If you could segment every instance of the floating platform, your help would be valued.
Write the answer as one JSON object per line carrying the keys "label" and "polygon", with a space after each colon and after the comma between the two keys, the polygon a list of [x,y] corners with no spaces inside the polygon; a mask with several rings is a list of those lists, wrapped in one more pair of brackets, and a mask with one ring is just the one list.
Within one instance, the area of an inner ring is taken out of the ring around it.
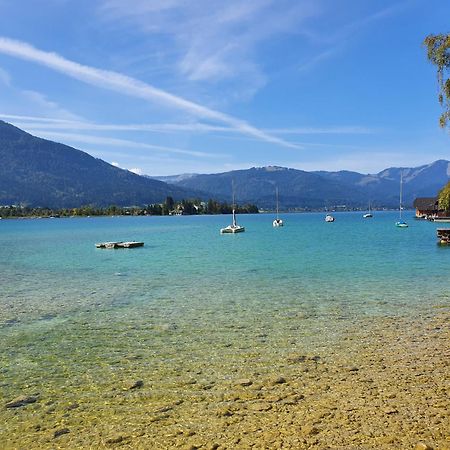
{"label": "floating platform", "polygon": [[450,228],[439,228],[441,229],[437,229],[437,231],[438,243],[442,245],[450,245]]}
{"label": "floating platform", "polygon": [[99,243],[95,244],[96,248],[116,249],[121,248],[131,248],[140,247],[144,246],[144,242],[132,241],[124,242],[120,241],[118,242],[109,242]]}

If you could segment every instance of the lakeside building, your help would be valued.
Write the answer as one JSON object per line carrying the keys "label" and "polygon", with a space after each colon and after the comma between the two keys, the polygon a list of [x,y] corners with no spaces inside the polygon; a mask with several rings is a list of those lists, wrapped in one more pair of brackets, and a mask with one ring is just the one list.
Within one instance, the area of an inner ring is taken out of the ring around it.
{"label": "lakeside building", "polygon": [[438,197],[425,197],[421,198],[415,198],[413,205],[416,210],[415,214],[416,218],[424,219],[428,219],[438,217],[446,217],[445,211],[439,209],[439,204]]}

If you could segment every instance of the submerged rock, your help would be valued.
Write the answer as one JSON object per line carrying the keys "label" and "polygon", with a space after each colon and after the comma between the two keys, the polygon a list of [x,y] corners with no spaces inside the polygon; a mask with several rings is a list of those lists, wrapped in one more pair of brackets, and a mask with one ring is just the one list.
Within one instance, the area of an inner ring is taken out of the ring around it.
{"label": "submerged rock", "polygon": [[307,425],[301,428],[304,435],[308,436],[312,436],[316,435],[321,431],[316,427],[311,425]]}
{"label": "submerged rock", "polygon": [[70,433],[70,430],[67,428],[61,428],[63,429],[56,430],[54,433],[54,438],[56,438],[62,435]]}
{"label": "submerged rock", "polygon": [[5,404],[6,408],[15,408],[25,406],[28,404],[35,403],[39,397],[35,396],[28,396],[22,395],[18,397]]}
{"label": "submerged rock", "polygon": [[123,442],[129,439],[129,437],[120,434],[109,438],[106,440],[106,444],[114,444]]}
{"label": "submerged rock", "polygon": [[308,356],[296,354],[292,354],[287,357],[287,362],[292,364],[297,363],[305,362]]}
{"label": "submerged rock", "polygon": [[420,442],[422,443],[418,443],[415,447],[415,450],[433,450],[433,446],[432,448],[430,445]]}
{"label": "submerged rock", "polygon": [[278,376],[271,380],[271,383],[274,385],[279,384],[283,384],[287,382],[287,381],[284,377],[280,376]]}
{"label": "submerged rock", "polygon": [[130,384],[130,385],[126,387],[126,390],[130,390],[142,388],[144,385],[144,384],[143,380],[136,380],[135,382]]}
{"label": "submerged rock", "polygon": [[239,386],[245,386],[243,387],[249,386],[253,384],[253,381],[249,379],[239,379],[241,380],[237,380],[235,384]]}

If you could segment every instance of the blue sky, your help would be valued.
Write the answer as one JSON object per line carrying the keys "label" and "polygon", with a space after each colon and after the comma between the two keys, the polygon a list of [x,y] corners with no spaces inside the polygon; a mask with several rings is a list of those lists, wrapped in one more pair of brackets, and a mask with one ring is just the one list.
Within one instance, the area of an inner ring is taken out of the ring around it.
{"label": "blue sky", "polygon": [[0,0],[0,117],[34,134],[73,146],[121,167],[149,175],[219,172],[255,166],[277,165],[309,170],[354,170],[366,173],[378,171],[390,166],[416,166],[442,158],[450,159],[450,135],[438,127],[439,108],[435,69],[428,63],[422,41],[430,33],[449,32],[450,2],[439,0],[384,1],[380,0],[202,0],[135,0],[131,3],[120,0],[77,1],[61,0]]}

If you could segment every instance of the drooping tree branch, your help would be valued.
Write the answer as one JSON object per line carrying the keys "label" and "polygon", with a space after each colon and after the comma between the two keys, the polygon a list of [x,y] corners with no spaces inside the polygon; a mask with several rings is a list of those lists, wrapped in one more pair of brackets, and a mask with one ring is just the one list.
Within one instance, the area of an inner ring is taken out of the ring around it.
{"label": "drooping tree branch", "polygon": [[439,102],[444,110],[439,120],[440,126],[444,128],[450,123],[450,80],[449,76],[450,66],[450,34],[446,34],[430,35],[426,37],[423,43],[427,49],[427,54],[429,61],[433,63],[437,68],[437,75],[439,91],[438,96]]}

